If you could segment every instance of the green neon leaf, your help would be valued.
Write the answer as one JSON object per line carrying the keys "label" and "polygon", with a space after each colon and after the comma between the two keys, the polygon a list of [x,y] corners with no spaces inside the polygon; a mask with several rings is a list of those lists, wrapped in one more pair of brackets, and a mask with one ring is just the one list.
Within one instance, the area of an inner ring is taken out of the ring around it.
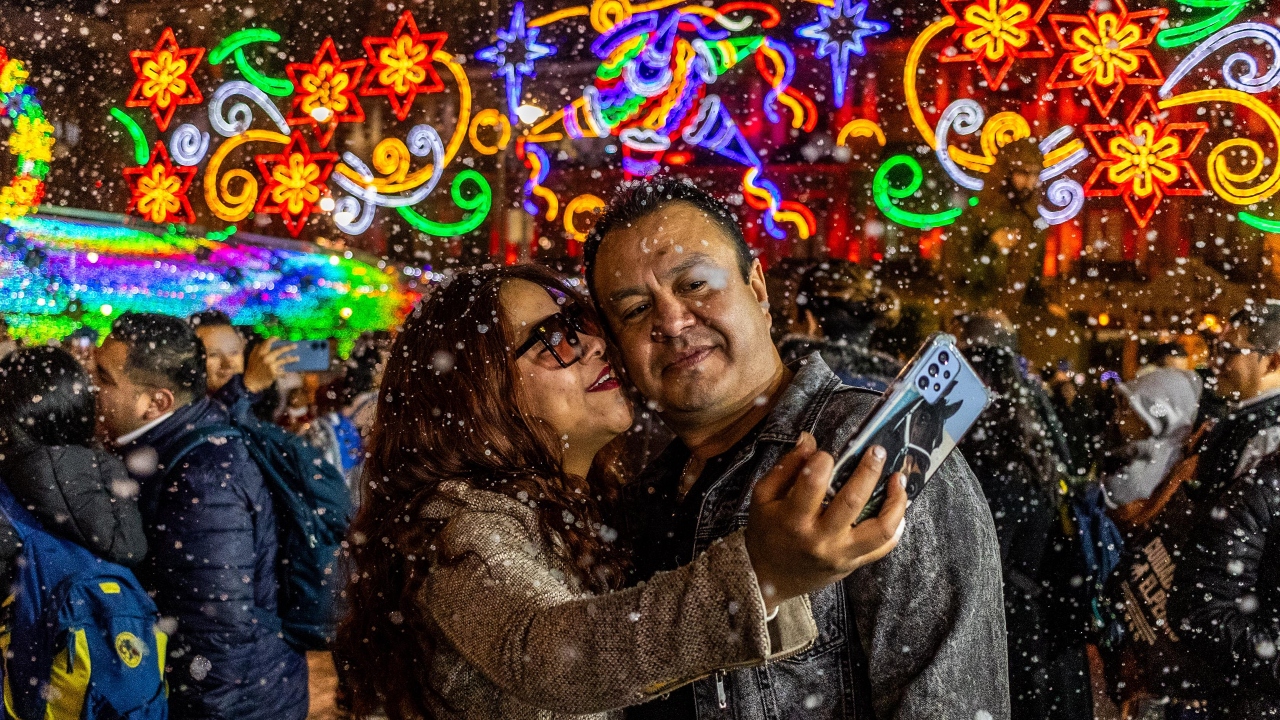
{"label": "green neon leaf", "polygon": [[234,54],[237,68],[246,80],[266,93],[278,97],[286,97],[292,95],[294,88],[292,83],[288,80],[268,77],[253,68],[244,54],[242,49],[237,49]]}
{"label": "green neon leaf", "polygon": [[[943,212],[928,214],[916,213],[903,210],[893,203],[893,199],[902,199],[912,196],[919,188],[923,180],[923,173],[920,165],[915,159],[907,155],[897,155],[888,159],[877,171],[873,179],[873,194],[876,204],[889,220],[907,227],[926,230],[947,225],[955,221],[964,211],[960,208],[953,208]],[[902,187],[895,187],[888,178],[889,173],[900,166],[907,168],[911,175],[906,185]]]}
{"label": "green neon leaf", "polygon": [[1177,0],[1184,6],[1202,9],[1221,9],[1219,13],[1194,23],[1161,31],[1157,36],[1157,44],[1164,48],[1176,48],[1196,43],[1224,27],[1235,19],[1246,6],[1250,0]]}
{"label": "green neon leaf", "polygon": [[1276,220],[1266,219],[1245,211],[1238,213],[1239,219],[1246,224],[1264,232],[1271,233],[1280,233],[1280,221]]}
{"label": "green neon leaf", "polygon": [[242,48],[247,45],[262,42],[278,42],[282,37],[270,29],[262,28],[251,28],[236,32],[226,38],[211,50],[209,54],[209,60],[211,64],[220,64],[233,52]]}
{"label": "green neon leaf", "polygon": [[[425,218],[410,207],[397,207],[397,212],[412,226],[420,232],[439,237],[446,237],[466,234],[478,228],[488,215],[492,205],[492,193],[489,184],[481,174],[473,170],[468,169],[460,171],[452,182],[451,191],[453,201],[460,209],[473,211],[469,218],[453,223],[442,223]],[[464,182],[474,183],[477,187],[477,192],[469,199],[462,197],[461,189]]]}
{"label": "green neon leaf", "polygon": [[266,76],[252,66],[244,53],[244,49],[247,45],[263,42],[277,42],[282,38],[279,34],[267,28],[252,28],[236,32],[221,41],[209,54],[210,64],[220,64],[233,55],[237,68],[244,79],[267,94],[278,97],[287,97],[293,93],[293,86],[290,81]]}
{"label": "green neon leaf", "polygon": [[120,122],[125,127],[132,139],[134,146],[134,154],[135,162],[139,165],[144,165],[148,162],[150,155],[147,141],[144,132],[137,122],[119,108],[113,107],[110,111],[111,116]]}

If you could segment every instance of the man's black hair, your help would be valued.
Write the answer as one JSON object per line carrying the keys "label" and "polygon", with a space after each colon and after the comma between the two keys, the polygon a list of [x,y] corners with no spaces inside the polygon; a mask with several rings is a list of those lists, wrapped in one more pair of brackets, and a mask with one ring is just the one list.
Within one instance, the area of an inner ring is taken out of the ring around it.
{"label": "man's black hair", "polygon": [[93,440],[96,416],[96,405],[92,382],[87,372],[72,355],[58,347],[41,346],[15,350],[0,361],[0,452],[17,454],[41,446],[90,445]]}
{"label": "man's black hair", "polygon": [[194,328],[205,327],[209,327],[232,326],[233,324],[230,317],[225,313],[216,309],[210,309],[192,314],[188,319],[189,324]]}
{"label": "man's black hair", "polygon": [[729,238],[736,250],[738,265],[744,282],[748,281],[754,259],[736,217],[728,205],[686,180],[666,176],[642,180],[623,185],[609,207],[593,227],[583,245],[584,272],[590,294],[595,298],[594,266],[602,240],[611,233],[631,226],[663,208],[676,203],[684,203],[696,207]]}
{"label": "man's black hair", "polygon": [[169,389],[180,405],[205,396],[207,389],[206,360],[205,352],[191,325],[179,318],[156,314],[131,312],[120,315],[112,325],[111,337],[129,347],[124,369],[135,382],[152,387]]}
{"label": "man's black hair", "polygon": [[1231,316],[1230,321],[1231,327],[1241,327],[1246,328],[1248,343],[1260,351],[1268,354],[1280,352],[1280,301],[1268,300],[1261,303],[1251,303]]}

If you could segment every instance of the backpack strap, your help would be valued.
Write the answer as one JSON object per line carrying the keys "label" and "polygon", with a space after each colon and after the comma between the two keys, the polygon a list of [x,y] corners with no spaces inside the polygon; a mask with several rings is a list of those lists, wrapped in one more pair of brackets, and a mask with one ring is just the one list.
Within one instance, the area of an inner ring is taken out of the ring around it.
{"label": "backpack strap", "polygon": [[213,438],[242,437],[242,433],[235,427],[229,424],[214,424],[197,428],[179,437],[177,441],[171,444],[171,448],[160,460],[160,478],[167,477],[171,470],[188,454]]}

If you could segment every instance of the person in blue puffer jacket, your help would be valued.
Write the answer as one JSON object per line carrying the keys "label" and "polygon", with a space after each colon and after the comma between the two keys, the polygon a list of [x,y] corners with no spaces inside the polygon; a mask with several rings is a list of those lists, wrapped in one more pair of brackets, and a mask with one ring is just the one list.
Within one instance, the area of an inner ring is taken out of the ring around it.
{"label": "person in blue puffer jacket", "polygon": [[96,357],[102,420],[140,488],[140,504],[152,553],[139,569],[139,579],[153,595],[162,615],[177,622],[170,643],[167,667],[173,718],[303,720],[308,710],[308,676],[305,656],[287,645],[279,631],[276,592],[277,533],[271,494],[242,440],[237,437],[213,438],[198,445],[167,469],[162,465],[202,427],[228,423],[226,407],[206,397],[205,354],[192,329],[180,319],[156,315],[127,313],[118,318]]}

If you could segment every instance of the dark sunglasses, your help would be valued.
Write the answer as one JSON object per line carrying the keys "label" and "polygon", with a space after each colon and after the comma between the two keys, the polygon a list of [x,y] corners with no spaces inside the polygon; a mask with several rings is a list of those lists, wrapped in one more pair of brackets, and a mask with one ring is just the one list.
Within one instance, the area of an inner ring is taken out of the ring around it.
{"label": "dark sunglasses", "polygon": [[540,343],[549,351],[561,368],[566,368],[579,361],[583,353],[579,333],[600,337],[604,334],[593,317],[576,305],[569,304],[561,311],[545,318],[534,326],[528,339],[516,350],[515,357],[521,357],[532,348]]}
{"label": "dark sunglasses", "polygon": [[1248,354],[1255,352],[1257,348],[1238,346],[1226,341],[1219,341],[1214,344],[1213,353],[1217,358],[1224,360],[1241,355]]}

